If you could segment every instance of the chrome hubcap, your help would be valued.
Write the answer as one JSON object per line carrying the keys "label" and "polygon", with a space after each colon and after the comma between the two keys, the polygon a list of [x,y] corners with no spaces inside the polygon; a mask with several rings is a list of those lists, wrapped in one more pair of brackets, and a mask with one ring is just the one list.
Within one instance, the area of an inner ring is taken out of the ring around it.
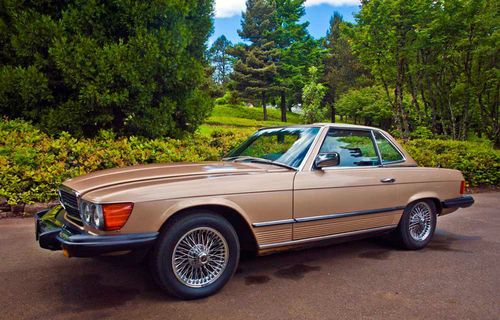
{"label": "chrome hubcap", "polygon": [[189,231],[180,238],[175,247],[172,259],[172,267],[175,275],[180,282],[189,287],[197,288],[206,286],[214,282],[219,278],[226,268],[229,254],[228,246],[224,237],[217,230],[207,227],[201,227]]}
{"label": "chrome hubcap", "polygon": [[410,213],[410,220],[409,229],[411,237],[415,240],[420,241],[427,239],[431,232],[432,222],[432,211],[428,204],[424,202],[420,202],[415,205],[412,209]]}

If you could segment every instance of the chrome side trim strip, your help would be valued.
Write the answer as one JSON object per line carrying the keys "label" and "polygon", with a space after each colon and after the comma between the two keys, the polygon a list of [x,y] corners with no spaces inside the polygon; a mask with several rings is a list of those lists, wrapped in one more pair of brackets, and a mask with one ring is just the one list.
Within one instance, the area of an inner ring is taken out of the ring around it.
{"label": "chrome side trim strip", "polygon": [[356,211],[349,212],[343,213],[338,213],[326,215],[307,217],[290,219],[270,221],[254,223],[252,223],[252,227],[262,227],[279,225],[296,223],[316,221],[323,220],[340,218],[356,216],[361,215],[374,214],[388,212],[403,210],[406,206],[399,206],[397,207],[393,207],[377,209],[372,210]]}
{"label": "chrome side trim strip", "polygon": [[295,222],[295,219],[286,219],[284,220],[267,221],[265,222],[252,223],[252,226],[255,227],[262,227],[279,225],[290,224]]}
{"label": "chrome side trim strip", "polygon": [[392,225],[388,226],[360,230],[342,233],[335,234],[331,235],[316,237],[289,241],[269,244],[259,245],[259,249],[266,249],[285,246],[292,245],[301,244],[311,242],[331,239],[344,237],[367,233],[395,229],[398,225]]}
{"label": "chrome side trim strip", "polygon": [[295,221],[300,223],[301,222],[319,221],[320,220],[332,219],[339,218],[356,216],[361,215],[374,214],[387,212],[403,210],[406,206],[399,206],[397,207],[393,207],[377,209],[372,210],[356,211],[349,212],[343,213],[339,213],[326,215],[307,217],[299,218],[295,218]]}

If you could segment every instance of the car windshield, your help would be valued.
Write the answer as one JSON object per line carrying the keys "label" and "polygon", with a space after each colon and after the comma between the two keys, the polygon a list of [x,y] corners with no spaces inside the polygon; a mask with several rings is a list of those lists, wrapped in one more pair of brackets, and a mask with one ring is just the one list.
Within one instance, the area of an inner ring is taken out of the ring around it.
{"label": "car windshield", "polygon": [[249,138],[248,140],[232,151],[222,160],[233,161],[257,161],[262,160],[266,162],[272,163],[294,168],[298,168],[304,159],[315,138],[319,131],[319,127],[287,127],[283,128],[272,128],[260,130]]}

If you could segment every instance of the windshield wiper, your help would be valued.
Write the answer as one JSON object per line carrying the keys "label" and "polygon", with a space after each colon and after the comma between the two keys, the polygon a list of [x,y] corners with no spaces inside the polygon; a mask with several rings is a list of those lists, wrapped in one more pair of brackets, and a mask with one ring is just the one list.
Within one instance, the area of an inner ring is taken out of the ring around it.
{"label": "windshield wiper", "polygon": [[248,156],[235,156],[231,157],[227,157],[222,159],[224,161],[229,161],[240,162],[245,161],[257,163],[261,163],[274,165],[294,170],[296,171],[297,169],[291,166],[281,163],[266,159],[256,157]]}

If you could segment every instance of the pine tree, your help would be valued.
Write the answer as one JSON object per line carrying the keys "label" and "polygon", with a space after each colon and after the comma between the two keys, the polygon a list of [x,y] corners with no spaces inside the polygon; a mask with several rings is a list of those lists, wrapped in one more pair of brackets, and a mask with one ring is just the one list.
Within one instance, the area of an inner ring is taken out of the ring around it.
{"label": "pine tree", "polygon": [[359,87],[358,82],[365,82],[362,84],[367,85],[366,77],[367,73],[362,67],[359,61],[353,53],[346,31],[352,26],[343,21],[343,17],[336,11],[330,20],[330,26],[325,39],[325,46],[328,52],[324,60],[325,71],[323,81],[327,87],[327,91],[325,97],[325,103],[330,107],[330,118],[331,122],[335,122],[335,117],[336,113],[335,104],[340,95],[353,88]]}
{"label": "pine tree", "polygon": [[305,13],[304,0],[274,0],[276,4],[276,12],[275,16],[277,28],[273,35],[276,45],[279,50],[278,73],[276,80],[276,84],[280,98],[281,120],[286,123],[287,99],[288,95],[290,105],[301,100],[301,92],[304,85],[304,80],[307,75],[308,67],[313,65],[318,62],[312,55],[313,51],[317,48],[317,43],[309,34],[307,30],[309,22],[299,22]]}
{"label": "pine tree", "polygon": [[272,60],[277,56],[277,51],[273,46],[273,42],[269,42],[261,46],[238,46],[233,49],[233,54],[239,58],[234,65],[234,71],[231,78],[234,80],[233,89],[237,91],[238,95],[247,101],[256,102],[258,101],[263,109],[263,119],[267,121],[267,104],[270,98],[277,90],[274,85],[274,79],[277,74],[277,69],[276,65]]}
{"label": "pine tree", "polygon": [[272,36],[276,28],[274,13],[275,7],[274,3],[267,0],[249,0],[246,2],[247,10],[243,14],[241,23],[242,29],[237,31],[241,38],[250,42],[250,44],[239,44],[230,50],[230,54],[236,58],[232,79],[234,82],[233,87],[240,96],[248,101],[255,102],[260,102],[263,112],[263,118],[267,121],[267,112],[266,105],[270,98],[277,90],[274,79],[277,74],[277,70],[276,61],[279,53],[275,46]]}
{"label": "pine tree", "polygon": [[232,60],[228,53],[228,49],[233,45],[225,36],[226,35],[222,35],[216,39],[212,45],[209,51],[209,58],[211,63],[214,68],[213,78],[216,83],[224,88],[227,83],[229,79],[229,75],[232,69]]}

